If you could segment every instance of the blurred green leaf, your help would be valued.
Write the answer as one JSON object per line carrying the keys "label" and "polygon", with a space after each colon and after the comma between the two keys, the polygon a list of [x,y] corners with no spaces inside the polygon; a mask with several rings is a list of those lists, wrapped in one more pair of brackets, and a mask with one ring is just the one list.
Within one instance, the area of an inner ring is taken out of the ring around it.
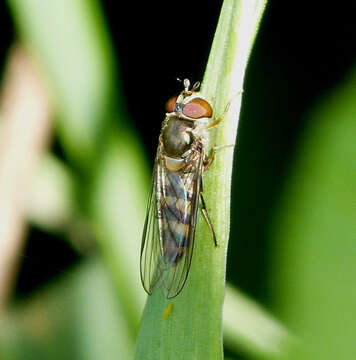
{"label": "blurred green leaf", "polygon": [[132,359],[133,343],[134,339],[130,335],[123,309],[120,307],[107,272],[102,263],[97,260],[92,260],[72,271],[54,285],[41,291],[28,301],[15,305],[3,321],[0,337],[0,355],[2,360],[39,360],[74,359],[78,360],[103,359],[107,360],[120,358],[125,359]]}
{"label": "blurred green leaf", "polygon": [[309,125],[305,131],[300,142],[297,160],[287,183],[283,198],[276,214],[273,234],[275,238],[275,245],[272,262],[273,266],[273,275],[272,279],[275,299],[280,311],[290,326],[301,338],[301,344],[290,357],[294,359],[353,359],[356,352],[355,336],[356,332],[356,202],[356,72],[356,68],[340,87],[325,97],[309,116]]}
{"label": "blurred green leaf", "polygon": [[146,208],[146,203],[149,180],[146,169],[146,164],[140,155],[141,146],[134,137],[128,134],[121,133],[120,140],[114,134],[108,141],[107,150],[103,155],[92,190],[91,212],[94,226],[105,257],[116,282],[121,299],[125,304],[125,313],[132,327],[132,333],[136,335],[139,323],[139,317],[143,307],[145,293],[140,283],[139,268],[140,243]]}
{"label": "blurred green leaf", "polygon": [[[147,170],[141,145],[137,141],[128,126],[117,129],[118,124],[129,124],[116,78],[113,63],[113,54],[98,3],[90,0],[86,1],[53,0],[45,5],[41,0],[29,1],[8,0],[12,10],[23,40],[37,58],[47,74],[60,115],[58,122],[60,129],[60,138],[64,143],[64,148],[71,159],[77,160],[80,168],[86,168],[85,178],[80,177],[79,195],[80,205],[90,218],[95,228],[99,243],[116,279],[117,286],[128,290],[122,293],[131,300],[126,302],[130,309],[140,302],[140,296],[133,296],[138,290],[138,281],[130,281],[138,270],[139,243],[145,205],[142,201],[146,194],[148,181]],[[134,311],[126,310],[127,315],[138,322],[139,304]],[[129,275],[126,281],[121,281],[126,270]],[[111,101],[114,95],[116,106],[112,106]],[[120,137],[111,135],[120,132]],[[125,198],[125,207],[121,207]],[[129,251],[132,245],[134,251]]]}
{"label": "blurred green leaf", "polygon": [[113,95],[113,79],[115,79],[114,62],[106,28],[97,2],[90,0],[53,0],[45,2],[41,0],[7,0],[12,10],[17,27],[23,40],[34,56],[39,60],[48,79],[52,92],[54,104],[58,107],[60,119],[58,123],[58,129],[68,154],[82,168],[90,167],[102,142],[102,134],[108,120],[108,116],[112,110],[110,102]]}
{"label": "blurred green leaf", "polygon": [[294,345],[296,341],[292,335],[272,316],[258,304],[236,289],[231,286],[227,285],[224,304],[224,317],[223,321],[224,329],[224,344],[230,349],[235,350],[239,353],[244,352],[254,359],[278,358],[285,353],[290,346]]}
{"label": "blurred green leaf", "polygon": [[[147,300],[136,348],[136,359],[222,359],[222,312],[225,276],[226,251],[229,228],[230,189],[233,151],[227,148],[217,154],[215,162],[204,178],[204,193],[217,235],[219,247],[214,249],[210,231],[199,217],[197,228],[194,253],[189,278],[182,292],[175,298],[167,301],[162,292],[156,291]],[[223,115],[224,109],[230,101],[230,111],[224,115],[223,125],[219,128],[216,145],[231,145],[235,142],[241,99],[241,92],[246,64],[265,2],[261,0],[226,0],[223,5],[201,91],[214,103],[215,116]],[[168,303],[174,304],[168,319],[162,318]]]}
{"label": "blurred green leaf", "polygon": [[98,3],[90,0],[85,1],[55,0],[46,3],[38,0],[8,0],[23,42],[37,59],[47,77],[59,115],[58,120],[59,136],[67,156],[76,165],[74,173],[75,180],[77,207],[92,223],[88,233],[93,230],[115,284],[118,296],[117,301],[126,320],[127,330],[131,338],[136,335],[144,292],[139,284],[138,265],[140,235],[144,217],[145,199],[148,186],[147,170],[142,149],[130,128],[114,69],[113,54]]}
{"label": "blurred green leaf", "polygon": [[31,221],[38,226],[49,231],[57,231],[67,226],[74,216],[76,207],[74,201],[75,187],[75,183],[73,175],[65,165],[56,158],[48,154],[43,156],[36,170],[32,184],[28,201],[28,216]]}

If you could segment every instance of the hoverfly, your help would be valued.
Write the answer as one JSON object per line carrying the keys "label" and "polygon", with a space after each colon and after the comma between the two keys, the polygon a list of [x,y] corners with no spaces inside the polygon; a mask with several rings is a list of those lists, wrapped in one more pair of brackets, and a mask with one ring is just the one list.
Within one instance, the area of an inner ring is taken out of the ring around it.
{"label": "hoverfly", "polygon": [[178,295],[185,284],[191,264],[198,208],[200,199],[203,214],[211,230],[215,246],[217,246],[216,238],[205,204],[202,194],[202,172],[209,167],[213,159],[213,152],[206,155],[207,139],[207,131],[219,123],[220,118],[209,124],[213,114],[212,106],[197,90],[200,86],[199,82],[195,83],[191,89],[189,79],[184,79],[184,90],[177,96],[171,98],[166,104],[166,116],[162,125],[153,173],[153,181],[149,199],[142,240],[140,266],[142,284],[147,293],[151,294],[153,290],[161,286],[165,288],[167,298],[172,298]]}

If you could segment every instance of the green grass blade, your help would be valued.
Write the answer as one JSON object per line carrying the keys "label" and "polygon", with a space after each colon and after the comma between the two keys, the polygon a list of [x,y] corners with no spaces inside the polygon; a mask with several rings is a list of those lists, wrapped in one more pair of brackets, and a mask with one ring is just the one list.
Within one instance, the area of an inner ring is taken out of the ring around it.
{"label": "green grass blade", "polygon": [[[200,217],[198,221],[195,249],[189,278],[181,294],[172,300],[173,308],[167,319],[162,318],[168,303],[161,292],[157,291],[148,298],[145,309],[136,348],[136,359],[154,360],[165,359],[205,359],[222,359],[222,309],[224,292],[226,253],[229,227],[230,190],[233,152],[231,147],[218,152],[215,162],[204,178],[204,191],[209,211],[218,237],[219,246],[215,250],[209,229]],[[234,144],[236,136],[244,74],[249,54],[266,1],[236,0],[224,1],[202,88],[203,93],[214,103],[215,114],[222,114],[226,105],[230,103],[229,111],[224,118],[223,125],[219,128],[215,141],[217,145]]]}

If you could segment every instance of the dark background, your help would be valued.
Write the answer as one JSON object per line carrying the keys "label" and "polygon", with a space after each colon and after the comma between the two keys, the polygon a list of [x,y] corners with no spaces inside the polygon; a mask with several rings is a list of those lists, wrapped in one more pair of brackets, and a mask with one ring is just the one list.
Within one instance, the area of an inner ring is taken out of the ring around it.
{"label": "dark background", "polygon": [[[247,69],[239,131],[238,145],[236,149],[233,185],[231,232],[228,255],[227,278],[256,299],[269,306],[267,283],[269,242],[268,234],[270,217],[283,186],[300,137],[306,124],[304,119],[311,106],[346,77],[355,61],[355,6],[349,1],[334,7],[323,4],[319,7],[301,2],[271,1],[267,6],[256,42]],[[165,101],[180,90],[181,85],[174,78],[189,77],[193,82],[202,79],[219,14],[221,1],[208,2],[200,1],[186,3],[166,2],[139,2],[128,2],[125,11],[117,11],[114,1],[102,1],[103,10],[106,17],[119,63],[122,87],[126,96],[128,111],[143,141],[152,163],[163,114]],[[31,228],[21,267],[15,296],[26,296],[61,271],[70,271],[70,266],[80,260],[80,256],[56,235],[42,233],[39,229]],[[1,73],[3,68],[7,50],[16,37],[10,14],[5,3],[0,2],[1,39],[0,44]],[[61,153],[59,145],[54,144],[57,154]],[[49,235],[53,241],[48,241]]]}

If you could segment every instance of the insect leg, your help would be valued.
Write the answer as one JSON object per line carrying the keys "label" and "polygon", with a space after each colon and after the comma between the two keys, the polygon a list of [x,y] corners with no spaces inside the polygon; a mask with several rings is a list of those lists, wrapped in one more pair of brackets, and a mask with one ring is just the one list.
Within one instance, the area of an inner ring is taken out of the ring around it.
{"label": "insect leg", "polygon": [[209,154],[208,155],[204,157],[203,163],[204,171],[208,170],[210,167],[215,157],[215,150],[213,146],[209,152]]}
{"label": "insect leg", "polygon": [[[205,170],[209,169],[215,157],[215,152],[220,149],[222,148],[229,147],[233,146],[234,148],[235,144],[230,144],[232,145],[224,145],[216,146],[212,147],[207,157],[206,155],[203,162],[204,170]],[[229,111],[230,105],[230,101],[226,106],[222,116],[219,116],[216,120],[209,124],[205,126],[205,130],[209,130],[219,125],[228,111]]]}
{"label": "insect leg", "polygon": [[225,145],[214,146],[214,148],[213,148],[215,152],[218,150],[220,150],[226,148],[232,147],[233,149],[235,146],[235,144],[229,144]]}
{"label": "insect leg", "polygon": [[217,126],[223,119],[223,117],[220,117],[218,118],[213,122],[209,124],[204,128],[207,130],[208,130]]}
{"label": "insect leg", "polygon": [[204,170],[205,171],[209,169],[215,157],[216,152],[222,149],[228,148],[230,147],[234,148],[235,146],[235,144],[226,144],[228,145],[224,145],[216,146],[212,147],[210,151],[209,150],[209,155],[208,155],[205,157],[203,162]]}
{"label": "insect leg", "polygon": [[223,120],[225,116],[228,112],[230,108],[231,103],[233,98],[238,96],[241,95],[242,95],[243,91],[242,89],[236,93],[231,100],[227,103],[223,112],[216,120],[209,124],[204,128],[207,130],[209,130],[217,126]]}
{"label": "insect leg", "polygon": [[215,127],[220,124],[221,120],[222,121],[229,110],[230,106],[230,102],[228,102],[224,110],[222,115],[217,118],[216,120],[209,124],[204,128],[207,130],[209,130]]}
{"label": "insect leg", "polygon": [[200,196],[202,208],[202,212],[205,219],[207,223],[212,234],[213,239],[215,247],[219,246],[218,245],[215,232],[212,224],[208,213],[206,207],[205,201],[202,194],[203,190],[202,184],[202,180],[200,177]]}

